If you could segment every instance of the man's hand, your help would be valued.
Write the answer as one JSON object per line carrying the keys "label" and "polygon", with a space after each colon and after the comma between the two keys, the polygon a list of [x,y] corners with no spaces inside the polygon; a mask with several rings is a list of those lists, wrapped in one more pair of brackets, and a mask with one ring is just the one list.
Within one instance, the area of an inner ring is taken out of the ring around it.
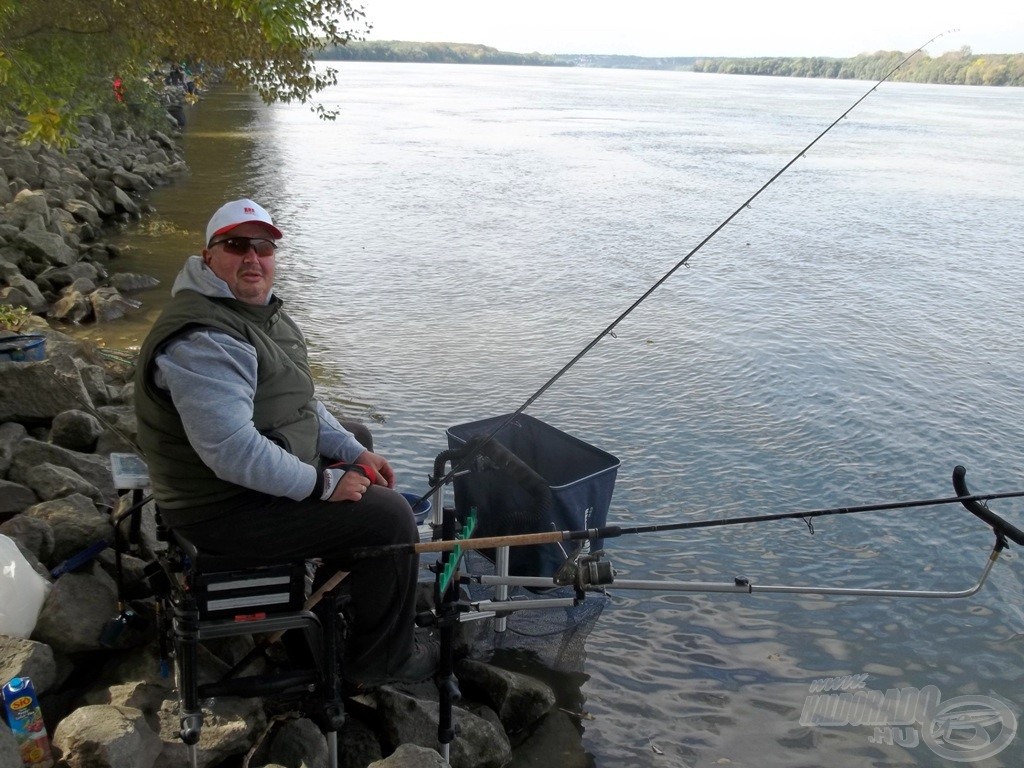
{"label": "man's hand", "polygon": [[[394,472],[389,463],[382,457],[369,451],[363,451],[352,464],[340,462],[325,469],[325,486],[323,498],[331,502],[344,501],[360,501],[369,488],[374,484],[389,488],[394,488]],[[331,488],[331,483],[336,481],[337,485]]]}
{"label": "man's hand", "polygon": [[358,470],[349,470],[344,473],[328,499],[329,502],[348,501],[359,502],[366,491],[372,483]]}
{"label": "man's hand", "polygon": [[391,488],[395,487],[394,471],[388,461],[381,456],[369,451],[365,451],[356,458],[354,464],[365,464],[373,468],[377,475],[376,480],[376,484]]}

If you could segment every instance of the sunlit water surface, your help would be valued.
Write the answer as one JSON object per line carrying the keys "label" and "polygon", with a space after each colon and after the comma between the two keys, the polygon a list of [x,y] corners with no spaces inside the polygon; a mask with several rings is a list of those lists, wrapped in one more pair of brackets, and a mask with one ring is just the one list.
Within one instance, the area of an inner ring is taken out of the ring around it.
{"label": "sunlit water surface", "polygon": [[[864,92],[870,84],[649,72],[428,65],[346,64],[325,102],[341,111],[336,122],[320,122],[303,106],[265,107],[249,97],[216,90],[191,115],[186,141],[192,176],[154,196],[158,213],[123,233],[120,269],[146,271],[166,280],[132,320],[99,330],[111,344],[135,344],[151,323],[184,256],[198,249],[207,217],[221,201],[244,194],[264,202],[287,235],[279,252],[277,289],[307,334],[324,398],[347,415],[372,419],[379,449],[395,463],[404,489],[420,492],[449,426],[513,411]],[[825,137],[536,402],[528,412],[622,459],[609,521],[636,525],[953,495],[949,474],[961,462],[975,491],[1020,489],[1024,421],[1021,222],[1024,218],[1024,94],[1018,89],[885,84]],[[998,697],[1022,713],[1022,565],[1011,551],[981,593],[965,601],[613,592],[586,644],[583,747],[598,766],[950,766],[928,747],[873,743],[870,726],[806,727],[798,721],[813,679],[866,672],[871,690],[936,685],[945,699],[968,694]],[[816,520],[812,532],[801,521],[620,538],[608,544],[619,577],[827,586],[960,589],[979,575],[994,537],[961,508],[949,507]],[[1024,760],[1021,737],[983,766],[1019,766]],[[1020,502],[994,502],[994,508],[1024,526]]]}

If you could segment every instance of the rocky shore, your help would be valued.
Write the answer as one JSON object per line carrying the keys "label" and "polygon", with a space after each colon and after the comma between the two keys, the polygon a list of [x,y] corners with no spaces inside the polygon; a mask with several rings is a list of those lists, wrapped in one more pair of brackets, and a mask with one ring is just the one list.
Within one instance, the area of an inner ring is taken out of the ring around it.
{"label": "rocky shore", "polygon": [[[22,331],[46,337],[46,359],[30,362],[0,362],[0,542],[17,548],[18,563],[4,555],[1,580],[30,567],[41,587],[39,609],[27,630],[0,635],[0,685],[19,675],[31,678],[38,693],[58,766],[70,768],[146,768],[186,765],[185,748],[178,738],[177,693],[159,651],[155,602],[142,570],[163,546],[154,534],[152,509],[145,510],[142,540],[136,553],[123,555],[125,604],[120,604],[114,553],[109,547],[71,571],[61,567],[70,557],[114,539],[111,518],[120,501],[112,479],[110,454],[134,451],[135,426],[131,361],[60,333],[60,324],[115,320],[135,305],[131,292],[153,286],[152,278],[116,272],[116,252],[102,241],[105,229],[147,211],[146,193],[188,171],[173,131],[141,135],[100,115],[83,124],[80,142],[66,153],[16,144],[17,128],[9,128],[0,139],[0,305],[27,306],[34,316]],[[463,692],[472,696],[460,703],[456,718],[461,733],[452,745],[451,765],[462,768],[514,765],[585,766],[578,720],[558,708],[554,690],[529,676],[466,658],[457,669]],[[223,698],[203,702],[207,713],[197,756],[201,767],[327,766],[327,745],[314,724],[262,699]],[[433,683],[409,687],[383,687],[350,701],[348,718],[339,740],[340,765],[350,768],[446,765],[435,750],[438,705]],[[255,646],[252,638],[234,638],[204,645],[201,677],[218,677]],[[10,729],[0,720],[0,768],[21,768],[17,745]],[[125,608],[138,620],[111,643],[107,630]],[[0,622],[7,622],[21,605],[0,602]]]}
{"label": "rocky shore", "polygon": [[178,142],[165,132],[156,129],[143,137],[127,126],[115,129],[107,115],[99,115],[81,123],[77,145],[65,152],[36,145],[24,147],[19,144],[20,126],[8,126],[0,139],[0,304],[26,307],[33,313],[55,321],[76,323],[115,320],[137,305],[129,294],[155,285],[154,278],[110,272],[111,261],[118,252],[101,240],[105,228],[138,217],[147,209],[146,196],[155,186],[167,184],[188,171]]}

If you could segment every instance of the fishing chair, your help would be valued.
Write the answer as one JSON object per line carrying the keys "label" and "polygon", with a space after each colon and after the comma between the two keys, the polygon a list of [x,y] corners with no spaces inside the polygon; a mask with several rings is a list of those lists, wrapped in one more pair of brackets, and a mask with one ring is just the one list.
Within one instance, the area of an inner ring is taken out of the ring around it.
{"label": "fishing chair", "polygon": [[[165,589],[159,590],[164,611],[165,643],[173,645],[180,709],[180,739],[189,747],[190,765],[195,768],[203,718],[200,701],[221,696],[265,697],[270,696],[299,696],[304,713],[317,723],[327,739],[329,766],[338,767],[337,732],[344,722],[338,640],[344,601],[337,587],[347,574],[338,572],[306,600],[307,561],[275,562],[265,557],[215,555],[201,550],[180,533],[161,526],[158,513],[158,535],[168,543],[167,553],[159,558]],[[218,681],[201,685],[197,651],[202,641],[238,636],[265,634],[256,647]],[[262,674],[238,676],[277,639],[283,640],[289,663],[286,668]]]}

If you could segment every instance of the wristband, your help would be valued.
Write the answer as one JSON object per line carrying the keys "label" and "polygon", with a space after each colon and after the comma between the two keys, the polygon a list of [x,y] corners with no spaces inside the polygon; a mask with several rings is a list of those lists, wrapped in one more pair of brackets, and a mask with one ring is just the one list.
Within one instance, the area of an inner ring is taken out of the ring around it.
{"label": "wristband", "polygon": [[362,474],[373,484],[377,484],[378,473],[373,467],[367,464],[353,464],[341,462],[330,465],[330,469],[339,469],[344,472],[349,471],[356,471]]}
{"label": "wristband", "polygon": [[327,468],[322,471],[322,490],[319,497],[323,501],[329,500],[345,471],[339,469],[331,468]]}

